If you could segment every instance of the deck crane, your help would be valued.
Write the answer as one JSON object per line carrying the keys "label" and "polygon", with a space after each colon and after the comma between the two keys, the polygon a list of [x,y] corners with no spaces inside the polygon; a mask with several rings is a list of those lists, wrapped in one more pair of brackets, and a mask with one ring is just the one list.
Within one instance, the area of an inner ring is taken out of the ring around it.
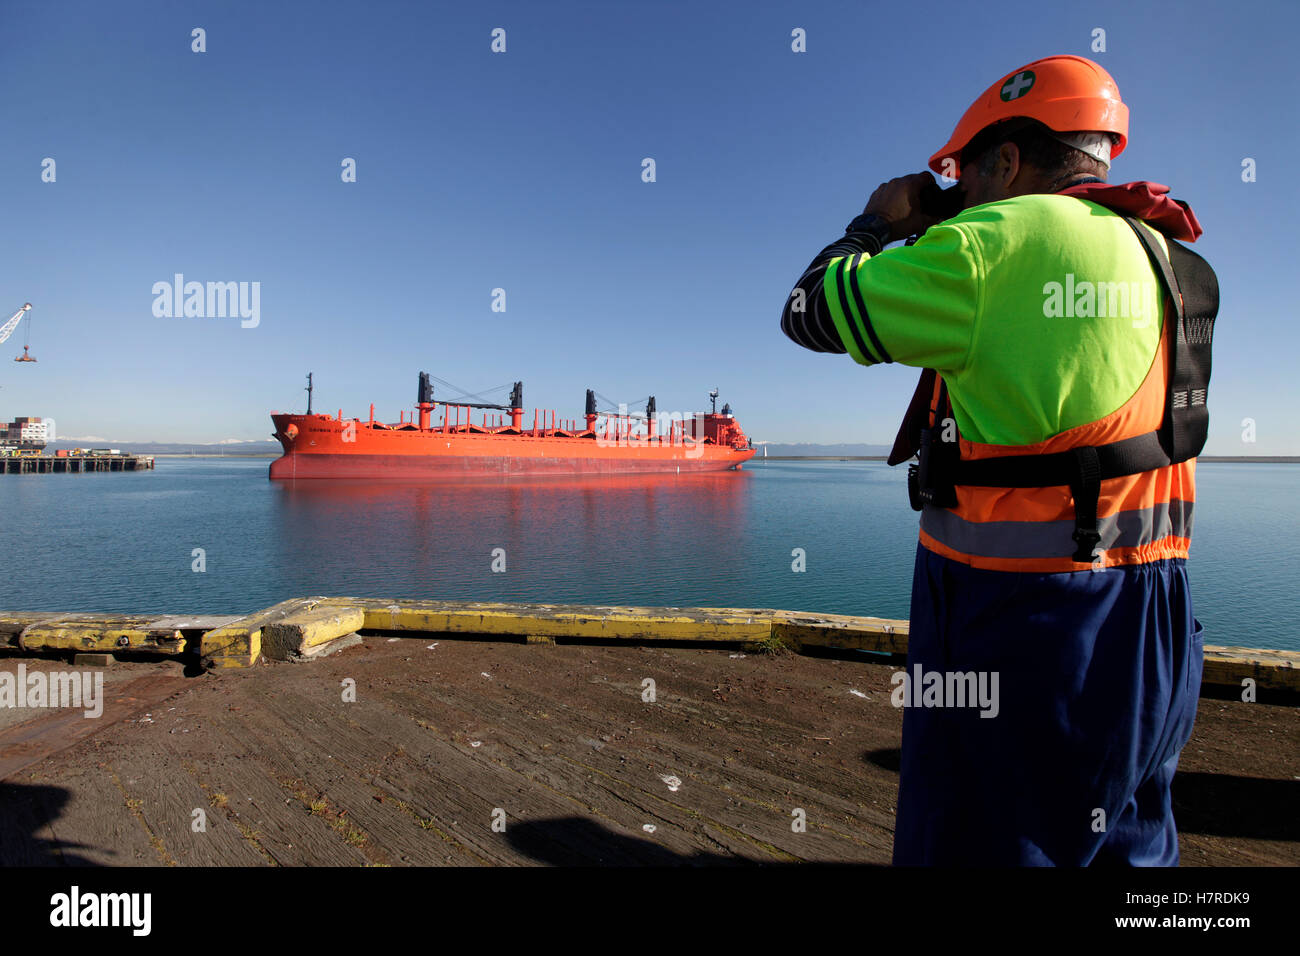
{"label": "deck crane", "polygon": [[[21,320],[32,308],[31,303],[26,303],[9,318],[0,329],[0,343],[6,341],[14,331]],[[23,355],[16,357],[14,361],[25,362],[36,362],[37,360],[28,354],[29,345],[25,344]]]}

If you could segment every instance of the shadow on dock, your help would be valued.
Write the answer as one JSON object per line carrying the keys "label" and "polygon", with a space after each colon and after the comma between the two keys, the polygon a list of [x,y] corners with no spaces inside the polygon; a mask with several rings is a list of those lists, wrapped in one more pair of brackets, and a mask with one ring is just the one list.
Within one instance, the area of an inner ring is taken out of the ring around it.
{"label": "shadow on dock", "polygon": [[866,752],[861,756],[864,762],[895,774],[900,773],[901,763],[901,750],[897,747]]}
{"label": "shadow on dock", "polygon": [[7,783],[0,783],[0,866],[92,866],[97,864],[74,851],[85,848],[82,844],[61,841],[54,836],[50,824],[60,817],[70,798],[70,791],[61,787]]}
{"label": "shadow on dock", "polygon": [[[757,861],[736,856],[703,851],[692,854],[681,854],[649,841],[617,833],[590,819],[579,817],[563,817],[546,820],[516,823],[507,830],[506,837],[516,851],[542,864],[560,866],[717,866],[741,867],[806,866],[804,862]],[[874,865],[857,862],[852,865],[858,868]],[[819,868],[838,864],[818,862]]]}
{"label": "shadow on dock", "polygon": [[[1178,771],[1172,785],[1172,801],[1179,831],[1220,837],[1292,842],[1300,842],[1300,817],[1296,813],[1296,807],[1300,807],[1300,781],[1240,776],[1194,771]],[[894,773],[900,771],[901,751],[895,748],[869,751],[862,754],[863,762]]]}
{"label": "shadow on dock", "polygon": [[1179,831],[1217,836],[1293,842],[1300,841],[1300,818],[1295,811],[1300,805],[1300,781],[1179,771],[1172,782],[1173,807]]}

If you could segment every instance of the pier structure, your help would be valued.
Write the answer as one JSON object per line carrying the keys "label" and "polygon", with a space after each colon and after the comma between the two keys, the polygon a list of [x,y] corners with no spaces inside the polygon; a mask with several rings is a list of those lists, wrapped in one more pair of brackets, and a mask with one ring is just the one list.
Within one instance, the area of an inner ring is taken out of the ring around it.
{"label": "pier structure", "polygon": [[129,471],[154,470],[156,459],[152,456],[124,454],[92,455],[47,455],[9,454],[0,456],[0,474],[38,474]]}

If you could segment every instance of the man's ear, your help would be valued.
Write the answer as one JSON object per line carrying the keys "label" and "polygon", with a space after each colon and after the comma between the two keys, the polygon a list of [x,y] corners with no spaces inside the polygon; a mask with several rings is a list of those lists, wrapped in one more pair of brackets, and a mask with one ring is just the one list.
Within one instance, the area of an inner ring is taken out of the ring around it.
{"label": "man's ear", "polygon": [[997,163],[994,177],[1002,189],[1003,193],[1009,196],[1016,194],[1013,184],[1017,184],[1017,179],[1021,176],[1022,172],[1027,174],[1028,170],[1023,167],[1017,144],[1013,142],[1004,142],[999,146]]}

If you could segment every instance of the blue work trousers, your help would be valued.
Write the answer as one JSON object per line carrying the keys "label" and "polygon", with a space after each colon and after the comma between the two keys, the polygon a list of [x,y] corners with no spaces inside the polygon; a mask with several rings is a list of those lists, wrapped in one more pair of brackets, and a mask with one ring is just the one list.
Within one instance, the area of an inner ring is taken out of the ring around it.
{"label": "blue work trousers", "polygon": [[1176,865],[1180,855],[1169,790],[1180,752],[1192,732],[1202,675],[1203,633],[1193,614],[1185,559],[1172,559],[1137,566],[1052,574],[1025,574],[975,569],[918,547],[913,586],[906,680],[895,674],[895,701],[904,705],[900,782],[893,861],[900,865]]}

